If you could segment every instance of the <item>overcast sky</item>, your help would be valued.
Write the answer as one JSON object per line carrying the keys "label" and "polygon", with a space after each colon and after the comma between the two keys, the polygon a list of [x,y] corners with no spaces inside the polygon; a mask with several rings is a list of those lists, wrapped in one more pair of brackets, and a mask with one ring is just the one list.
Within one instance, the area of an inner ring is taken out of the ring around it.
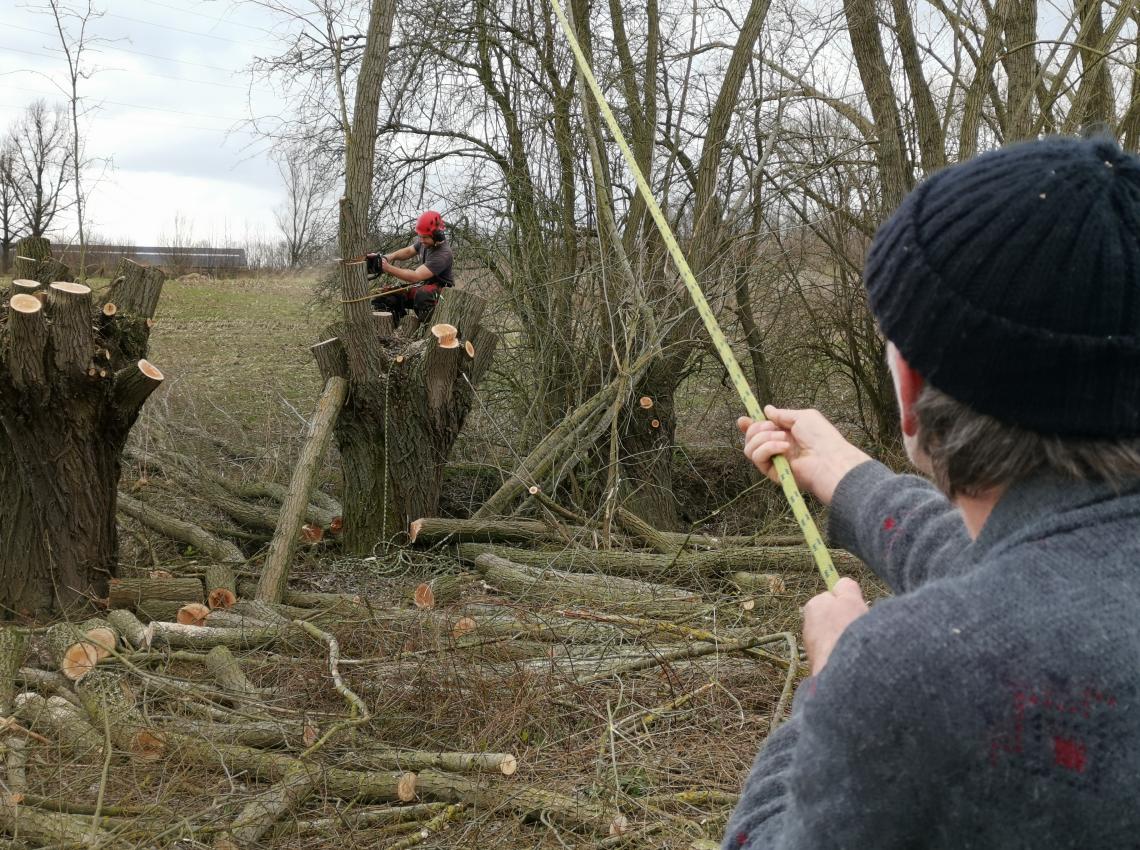
{"label": "overcast sky", "polygon": [[[90,114],[80,120],[88,157],[107,159],[109,168],[92,167],[87,181],[103,173],[102,181],[91,190],[88,230],[106,240],[160,245],[174,231],[176,215],[193,230],[194,237],[218,245],[239,244],[249,236],[271,238],[276,229],[271,212],[284,196],[281,178],[264,153],[266,146],[242,125],[252,114],[278,113],[272,92],[262,83],[252,87],[246,68],[255,55],[273,53],[275,20],[260,7],[217,0],[97,0],[106,13],[90,25],[90,33],[104,39],[90,59],[97,73],[79,85]],[[30,101],[42,97],[51,102],[67,102],[57,87],[66,83],[66,65],[51,15],[37,10],[37,0],[0,0],[0,132],[9,128]]]}

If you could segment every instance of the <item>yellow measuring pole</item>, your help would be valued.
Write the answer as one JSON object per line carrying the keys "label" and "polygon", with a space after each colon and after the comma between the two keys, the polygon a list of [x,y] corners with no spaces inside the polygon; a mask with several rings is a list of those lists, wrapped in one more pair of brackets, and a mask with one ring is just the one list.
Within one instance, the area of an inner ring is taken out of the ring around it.
{"label": "yellow measuring pole", "polygon": [[[765,419],[761,406],[752,391],[671,229],[654,197],[648,184],[588,64],[559,0],[550,1],[574,55],[579,70],[596,99],[604,119],[621,151],[673,260],[737,392],[743,402],[748,415],[755,420]],[[828,588],[833,588],[839,577],[826,546],[805,504],[786,459],[779,455],[772,459],[785,497],[804,536],[819,572]]]}

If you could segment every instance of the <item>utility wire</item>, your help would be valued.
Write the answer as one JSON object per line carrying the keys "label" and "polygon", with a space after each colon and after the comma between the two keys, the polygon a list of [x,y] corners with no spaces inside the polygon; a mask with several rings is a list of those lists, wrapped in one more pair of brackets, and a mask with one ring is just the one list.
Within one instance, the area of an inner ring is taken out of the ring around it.
{"label": "utility wire", "polygon": [[[107,67],[98,69],[98,73],[126,73],[176,81],[182,83],[204,85],[235,89],[246,91],[250,89],[246,86],[181,77],[153,72],[142,71],[133,69]],[[65,55],[62,50],[47,48],[43,51],[36,51],[4,45],[0,45],[0,51],[6,51],[51,58],[52,54]],[[271,89],[254,88],[253,90],[271,94]],[[28,74],[33,72],[27,69]]]}
{"label": "utility wire", "polygon": [[[171,57],[116,46],[112,48],[114,51],[156,59],[162,61],[207,69],[229,74],[241,73],[241,70],[185,60],[176,59]],[[45,36],[54,39],[58,39],[58,34],[9,23],[5,23],[5,29],[15,29]],[[106,45],[101,45],[100,50],[105,49]]]}
{"label": "utility wire", "polygon": [[[103,103],[134,109],[139,109],[195,117],[204,117],[209,119],[239,122],[247,120],[246,118],[169,109],[100,98],[94,96],[90,99]],[[32,94],[48,97],[60,96],[60,92],[47,92],[40,90],[17,86],[6,85],[5,90],[21,91]],[[224,128],[214,128],[219,130]]]}

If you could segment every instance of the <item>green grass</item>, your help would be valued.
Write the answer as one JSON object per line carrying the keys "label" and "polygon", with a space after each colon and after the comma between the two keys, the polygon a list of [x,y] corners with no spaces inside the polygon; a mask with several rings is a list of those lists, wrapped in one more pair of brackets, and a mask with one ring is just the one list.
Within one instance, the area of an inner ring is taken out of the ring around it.
{"label": "green grass", "polygon": [[318,371],[308,350],[335,315],[334,308],[315,308],[310,302],[314,278],[303,275],[260,278],[176,280],[166,283],[151,337],[150,358],[168,377],[159,402],[172,406],[174,412],[191,414],[201,426],[263,431],[267,422],[281,416],[287,421],[308,415],[321,389]]}

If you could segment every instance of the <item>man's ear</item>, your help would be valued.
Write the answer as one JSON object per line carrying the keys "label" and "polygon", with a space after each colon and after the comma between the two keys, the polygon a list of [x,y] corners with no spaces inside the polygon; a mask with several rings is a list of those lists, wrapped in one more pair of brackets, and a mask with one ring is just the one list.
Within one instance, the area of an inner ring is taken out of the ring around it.
{"label": "man's ear", "polygon": [[918,423],[914,410],[914,406],[925,384],[921,375],[910,367],[894,344],[888,346],[888,356],[899,403],[902,433],[908,437],[913,437],[917,433]]}

